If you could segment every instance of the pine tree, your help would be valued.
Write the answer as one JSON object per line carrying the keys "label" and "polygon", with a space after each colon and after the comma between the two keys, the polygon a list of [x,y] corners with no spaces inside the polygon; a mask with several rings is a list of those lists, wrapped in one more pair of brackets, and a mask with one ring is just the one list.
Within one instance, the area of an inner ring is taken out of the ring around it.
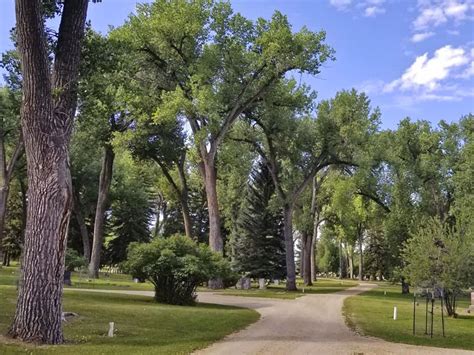
{"label": "pine tree", "polygon": [[271,207],[271,200],[274,195],[275,188],[267,167],[263,164],[259,164],[251,174],[250,181],[245,193],[244,201],[240,210],[233,235],[232,251],[234,268],[239,272],[247,276],[257,278],[284,278],[286,274],[285,255],[284,245],[282,215],[281,211],[274,212]]}

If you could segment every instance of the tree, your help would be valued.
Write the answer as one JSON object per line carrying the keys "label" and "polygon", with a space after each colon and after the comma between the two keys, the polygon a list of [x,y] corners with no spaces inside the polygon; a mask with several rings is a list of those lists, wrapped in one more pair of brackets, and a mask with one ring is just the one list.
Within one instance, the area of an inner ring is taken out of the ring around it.
{"label": "tree", "polygon": [[281,211],[272,209],[272,202],[274,198],[275,188],[266,164],[259,163],[252,173],[250,181],[245,193],[242,205],[238,215],[235,228],[233,232],[232,253],[234,268],[237,272],[253,278],[280,279],[285,278],[285,255]]}
{"label": "tree", "polygon": [[260,18],[254,23],[233,12],[228,3],[208,1],[167,1],[161,0],[149,5],[140,5],[127,24],[116,32],[140,54],[141,60],[157,79],[157,86],[167,92],[164,96],[158,111],[160,115],[185,116],[193,134],[193,139],[200,161],[200,168],[205,184],[209,215],[209,242],[212,250],[222,252],[223,246],[219,208],[216,184],[217,178],[216,163],[218,150],[229,131],[245,110],[255,105],[267,95],[268,90],[293,69],[310,74],[317,74],[322,63],[332,57],[332,50],[324,43],[325,32],[314,33],[305,28],[294,34],[287,18],[277,11],[269,21]]}
{"label": "tree", "polygon": [[114,178],[111,190],[111,199],[110,209],[105,222],[105,244],[103,262],[112,265],[117,265],[126,260],[127,250],[128,246],[134,242],[149,242],[151,238],[150,227],[152,214],[154,173],[157,171],[149,164],[138,163],[131,158],[130,154],[126,151],[119,151]]}
{"label": "tree", "polygon": [[9,332],[12,337],[27,341],[53,344],[62,343],[61,312],[62,280],[64,272],[64,257],[71,202],[71,186],[68,162],[68,149],[73,119],[76,107],[76,91],[80,57],[81,41],[83,36],[88,4],[88,0],[66,1],[63,6],[53,66],[51,74],[46,44],[46,37],[40,1],[16,0],[16,27],[23,79],[23,99],[21,111],[21,122],[27,160],[28,188],[28,206],[22,269],[20,287],[14,320]]}
{"label": "tree", "polygon": [[[105,212],[109,204],[109,195],[113,174],[113,169],[115,154],[112,143],[113,135],[126,131],[131,124],[127,104],[121,96],[123,84],[123,54],[120,47],[112,40],[88,29],[82,50],[83,58],[83,63],[81,67],[81,79],[79,85],[79,109],[80,113],[78,118],[82,125],[87,125],[93,136],[103,150],[103,154],[99,179],[96,208],[94,218],[93,239],[90,257],[89,270],[89,277],[98,279],[101,253],[104,238],[105,220]],[[76,217],[81,217],[76,212]]]}
{"label": "tree", "polygon": [[157,164],[161,170],[174,195],[180,206],[185,233],[186,237],[193,238],[193,227],[189,202],[188,168],[186,158],[188,149],[185,144],[186,136],[182,128],[181,122],[174,120],[157,123],[148,118],[146,121],[139,121],[128,139],[128,145],[131,150],[133,155],[142,160],[151,160]]}
{"label": "tree", "polygon": [[296,201],[317,174],[328,166],[334,164],[353,164],[357,159],[362,147],[377,128],[379,116],[378,109],[371,112],[370,103],[365,94],[358,94],[355,90],[339,92],[332,101],[323,101],[318,107],[318,114],[316,120],[307,115],[314,95],[310,95],[305,87],[297,88],[295,81],[291,80],[277,87],[266,99],[262,109],[247,113],[249,122],[253,122],[247,142],[251,143],[262,157],[268,167],[275,185],[279,202],[283,208],[287,274],[287,290],[296,290],[293,237],[293,213]]}
{"label": "tree", "polygon": [[445,224],[437,218],[431,218],[422,222],[406,243],[403,252],[405,263],[403,273],[412,284],[418,287],[434,289],[439,288],[443,289],[443,294],[448,315],[455,316],[455,307],[456,297],[462,289],[472,286],[474,282],[474,235],[466,234],[458,228]]}

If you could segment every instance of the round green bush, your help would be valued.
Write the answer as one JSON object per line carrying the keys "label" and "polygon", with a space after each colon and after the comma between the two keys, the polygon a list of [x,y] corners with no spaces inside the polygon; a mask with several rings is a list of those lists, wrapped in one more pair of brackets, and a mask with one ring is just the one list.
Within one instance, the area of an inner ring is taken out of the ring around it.
{"label": "round green bush", "polygon": [[155,286],[155,300],[162,303],[178,305],[191,305],[195,303],[197,285],[207,280],[217,278],[230,279],[234,277],[229,264],[222,256],[211,251],[207,245],[199,244],[184,236],[173,236],[169,238],[158,238],[149,243],[131,243],[128,249],[128,258],[124,265],[124,269],[135,277],[148,280]]}

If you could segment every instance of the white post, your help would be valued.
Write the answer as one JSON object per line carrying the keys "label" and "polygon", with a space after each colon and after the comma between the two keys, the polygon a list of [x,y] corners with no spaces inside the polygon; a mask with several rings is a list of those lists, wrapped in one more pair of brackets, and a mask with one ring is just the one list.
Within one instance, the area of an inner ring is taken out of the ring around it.
{"label": "white post", "polygon": [[108,337],[113,337],[114,335],[114,322],[109,322],[109,326]]}
{"label": "white post", "polygon": [[396,320],[397,320],[397,308],[395,305],[393,312],[393,319]]}

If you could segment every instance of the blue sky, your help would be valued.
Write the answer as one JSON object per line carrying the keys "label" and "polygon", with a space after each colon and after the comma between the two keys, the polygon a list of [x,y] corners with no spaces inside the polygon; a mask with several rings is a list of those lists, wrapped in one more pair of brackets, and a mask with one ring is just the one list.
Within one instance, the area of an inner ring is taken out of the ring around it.
{"label": "blue sky", "polygon": [[[313,30],[324,29],[327,33],[327,41],[336,51],[336,61],[326,64],[318,77],[303,77],[318,93],[318,100],[332,97],[338,90],[354,88],[367,92],[374,106],[379,106],[382,111],[382,126],[388,128],[395,128],[398,121],[408,116],[414,119],[425,119],[435,123],[441,120],[456,121],[463,115],[474,112],[474,0],[285,0],[232,0],[232,4],[235,10],[250,18],[269,17],[276,9],[286,14],[296,30],[304,25]],[[119,27],[135,8],[136,0],[103,0],[98,4],[90,4],[88,16],[96,30],[106,33],[110,25]],[[0,14],[0,52],[10,48],[9,31],[14,24],[14,0],[2,0],[2,10]]]}

